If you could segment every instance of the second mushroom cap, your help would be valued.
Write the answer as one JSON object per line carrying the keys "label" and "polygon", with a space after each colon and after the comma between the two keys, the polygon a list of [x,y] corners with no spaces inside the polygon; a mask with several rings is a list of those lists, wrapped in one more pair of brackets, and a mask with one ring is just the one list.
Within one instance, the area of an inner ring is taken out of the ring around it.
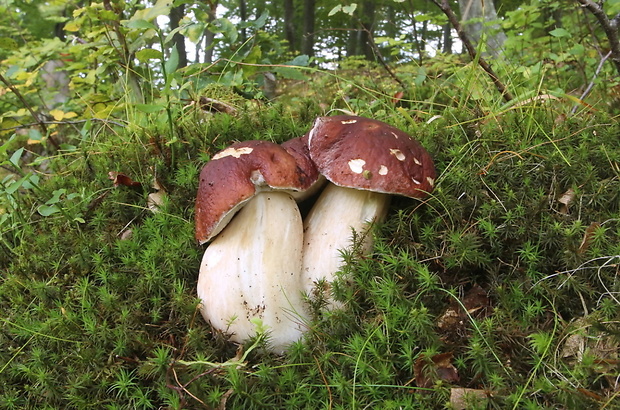
{"label": "second mushroom cap", "polygon": [[309,152],[319,171],[330,181],[339,186],[418,198],[424,197],[433,190],[436,174],[432,159],[426,150],[406,133],[384,122],[359,116],[341,115],[317,118],[308,136]]}

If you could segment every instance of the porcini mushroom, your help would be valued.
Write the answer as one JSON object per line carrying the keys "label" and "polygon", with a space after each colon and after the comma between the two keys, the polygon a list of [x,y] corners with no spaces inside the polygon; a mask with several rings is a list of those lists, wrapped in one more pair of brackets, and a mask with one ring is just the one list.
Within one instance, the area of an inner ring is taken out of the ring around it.
{"label": "porcini mushroom", "polygon": [[[357,116],[318,117],[308,135],[309,154],[321,173],[330,181],[312,208],[304,223],[304,241],[302,271],[305,292],[310,293],[318,280],[323,279],[331,283],[342,264],[341,251],[351,248],[352,230],[362,235],[366,234],[370,224],[385,219],[392,194],[415,198],[423,198],[433,190],[436,175],[432,159],[426,150],[406,133],[381,121]],[[370,236],[366,236],[365,247],[368,251],[371,246]]]}
{"label": "porcini mushroom", "polygon": [[196,238],[201,244],[213,240],[205,251],[200,268],[197,293],[202,302],[201,311],[204,318],[215,328],[231,334],[230,340],[241,343],[256,333],[255,319],[260,320],[269,333],[270,348],[281,353],[285,346],[298,339],[304,330],[305,313],[303,309],[301,271],[303,228],[299,209],[289,192],[306,190],[314,184],[318,176],[316,171],[298,164],[296,159],[285,148],[267,141],[249,141],[235,144],[218,153],[206,164],[201,172],[196,204]]}

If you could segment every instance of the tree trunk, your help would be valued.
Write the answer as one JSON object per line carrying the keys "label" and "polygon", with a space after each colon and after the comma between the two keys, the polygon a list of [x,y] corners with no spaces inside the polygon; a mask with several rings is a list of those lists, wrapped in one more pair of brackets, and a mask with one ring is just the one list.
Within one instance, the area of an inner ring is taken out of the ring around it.
{"label": "tree trunk", "polygon": [[347,41],[346,50],[346,56],[349,57],[359,54],[358,51],[359,38],[360,32],[357,21],[353,18],[351,18]]}
{"label": "tree trunk", "polygon": [[446,24],[442,27],[443,33],[443,45],[442,49],[443,53],[448,54],[452,54],[453,41],[452,34],[452,27],[450,23]]}
{"label": "tree trunk", "polygon": [[[486,47],[484,54],[494,57],[499,57],[502,53],[503,45],[506,39],[506,35],[501,31],[501,27],[496,23],[488,23],[497,21],[498,17],[494,4],[492,0],[458,0],[461,13],[461,21],[465,32],[475,46],[481,39],[485,39]],[[467,22],[473,19],[476,22]]]}
{"label": "tree trunk", "polygon": [[372,46],[374,25],[376,6],[375,1],[369,1],[367,0],[363,2],[363,14],[361,18],[361,23],[362,29],[360,37],[360,49],[362,54],[369,60],[375,60],[374,50]]}
{"label": "tree trunk", "polygon": [[[178,68],[186,67],[188,63],[185,42],[185,37],[177,31],[173,37],[173,42],[176,46],[179,58]],[[171,31],[179,27],[179,21],[183,18],[185,11],[184,5],[180,5],[172,8],[171,7],[169,17],[170,21],[170,25]]]}
{"label": "tree trunk", "polygon": [[301,53],[310,56],[314,56],[314,42],[315,20],[315,10],[316,0],[304,0],[303,19],[303,35],[301,41]]}
{"label": "tree trunk", "polygon": [[[204,62],[207,64],[211,64],[213,61],[213,44],[215,37],[215,33],[207,28],[204,34]],[[217,1],[210,1],[205,3],[209,6],[208,15],[208,24],[212,23],[216,17],[216,11],[218,3]]]}
{"label": "tree trunk", "polygon": [[285,39],[288,41],[290,50],[294,52],[297,48],[295,41],[294,15],[294,0],[284,0],[284,29]]}
{"label": "tree trunk", "polygon": [[[243,24],[247,21],[247,5],[245,0],[239,0],[239,16]],[[241,42],[244,43],[247,39],[247,31],[245,25],[243,25],[241,29],[240,34]]]}

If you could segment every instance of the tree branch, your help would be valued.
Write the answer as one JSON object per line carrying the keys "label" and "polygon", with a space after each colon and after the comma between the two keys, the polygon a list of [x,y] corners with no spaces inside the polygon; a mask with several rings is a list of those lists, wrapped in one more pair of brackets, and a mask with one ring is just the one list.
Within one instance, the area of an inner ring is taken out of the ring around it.
{"label": "tree branch", "polygon": [[33,110],[29,103],[25,99],[19,90],[7,79],[0,73],[0,82],[4,83],[15,95],[22,103],[24,107],[28,110],[33,118],[42,129],[47,134],[47,128],[44,122],[40,120],[38,116]]}
{"label": "tree branch", "polygon": [[368,42],[373,52],[377,59],[393,80],[394,79],[403,89],[407,89],[406,88],[405,84],[399,79],[391,68],[387,64],[374,40],[373,34],[365,26],[365,25],[359,22],[361,26],[363,31],[367,32],[368,38]]}
{"label": "tree branch", "polygon": [[608,39],[611,52],[611,59],[614,63],[619,74],[620,74],[620,41],[618,35],[618,24],[620,21],[620,15],[615,16],[612,20],[610,20],[600,4],[595,3],[590,0],[577,0],[582,6],[584,8],[588,9],[595,17],[599,22],[605,33]]}
{"label": "tree branch", "polygon": [[454,12],[449,4],[448,0],[432,0],[434,4],[438,6],[447,17],[450,23],[456,30],[460,40],[462,41],[465,46],[472,61],[477,61],[481,68],[486,72],[493,83],[504,99],[508,102],[512,100],[513,96],[508,90],[505,84],[501,81],[487,61],[481,56],[477,56],[476,50],[463,28]]}
{"label": "tree branch", "polygon": [[[580,101],[584,100],[586,96],[587,96],[595,85],[595,81],[599,74],[606,60],[610,57],[612,52],[610,51],[604,56],[603,56],[596,69],[591,81],[582,94],[579,98]],[[573,114],[578,110],[579,105],[575,105],[570,112]]]}

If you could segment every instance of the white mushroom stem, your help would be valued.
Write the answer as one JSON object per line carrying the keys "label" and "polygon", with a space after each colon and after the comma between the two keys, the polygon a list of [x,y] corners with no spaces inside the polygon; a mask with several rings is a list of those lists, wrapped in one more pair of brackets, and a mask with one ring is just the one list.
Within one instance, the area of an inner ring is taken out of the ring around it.
{"label": "white mushroom stem", "polygon": [[[363,249],[366,253],[370,251],[372,244],[372,238],[368,230],[372,223],[381,221],[386,217],[391,195],[342,187],[328,183],[312,208],[304,223],[304,241],[302,271],[305,292],[310,294],[318,281],[323,279],[329,282],[334,281],[336,272],[343,266],[342,251],[352,249],[353,231],[364,236]],[[335,307],[335,303],[330,301],[331,307]]]}
{"label": "white mushroom stem", "polygon": [[261,192],[249,201],[245,206],[207,248],[202,260],[198,282],[198,295],[202,302],[201,312],[205,319],[218,329],[231,334],[231,340],[241,343],[257,333],[256,324],[251,321],[258,318],[269,331],[270,348],[280,353],[291,343],[299,339],[305,329],[306,319],[302,294],[301,271],[303,230],[301,216],[295,200],[286,192]]}

